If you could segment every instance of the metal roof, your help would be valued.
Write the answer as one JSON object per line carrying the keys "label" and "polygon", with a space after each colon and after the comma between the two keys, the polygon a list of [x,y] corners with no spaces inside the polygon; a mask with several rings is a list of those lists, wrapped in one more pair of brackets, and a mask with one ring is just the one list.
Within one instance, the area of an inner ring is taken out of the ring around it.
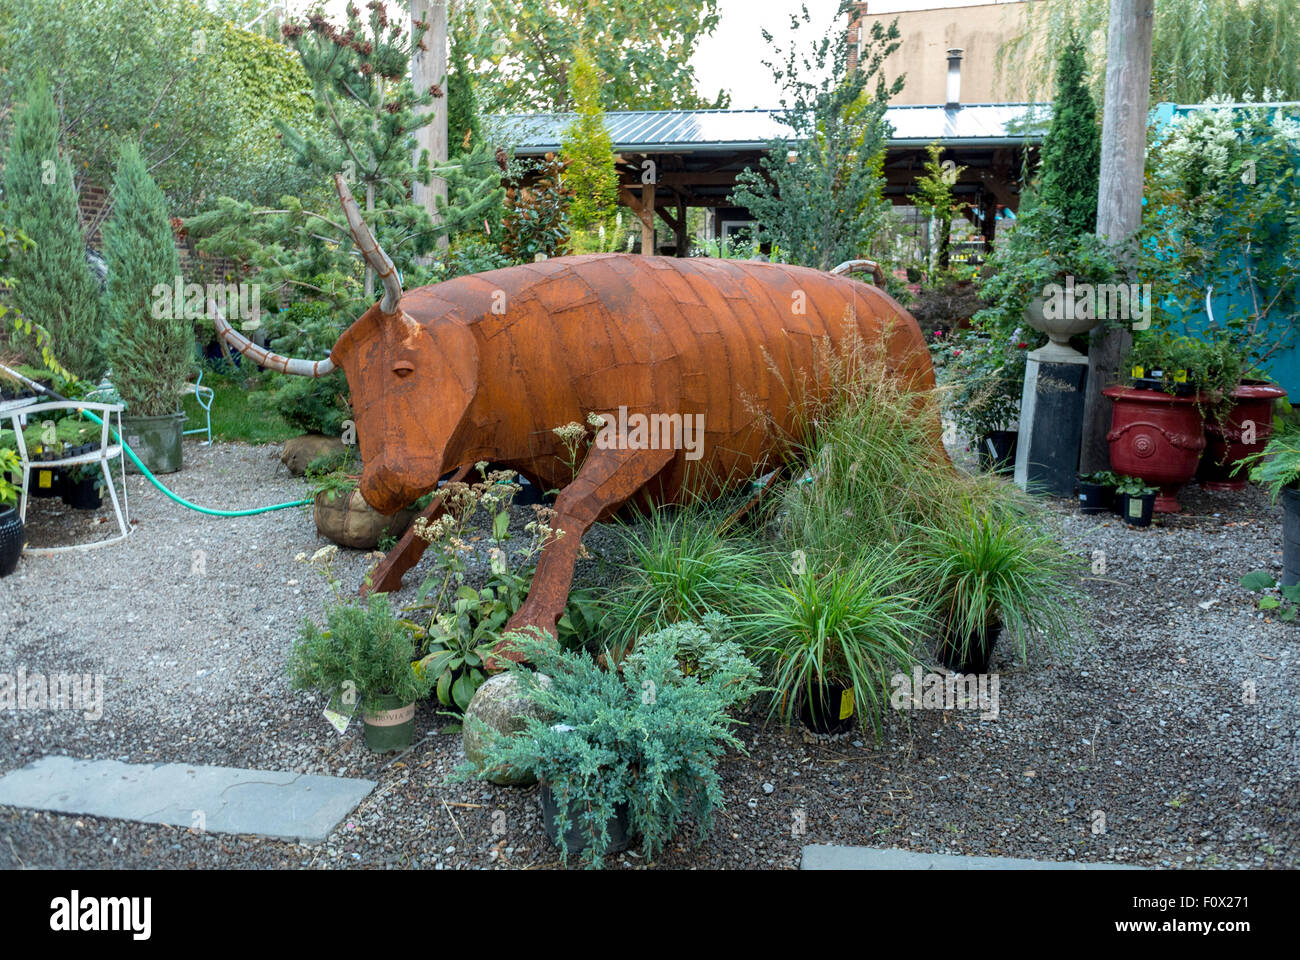
{"label": "metal roof", "polygon": [[[765,148],[770,141],[792,138],[792,131],[782,118],[786,111],[765,109],[716,109],[708,110],[612,111],[604,114],[615,152],[700,152]],[[938,139],[949,145],[997,145],[1012,142],[1041,142],[1050,107],[1025,103],[963,104],[950,108],[940,105],[893,106],[886,109],[886,119],[893,129],[889,146],[924,145]],[[576,118],[574,113],[514,114],[489,118],[491,131],[507,141],[517,141],[515,153],[536,154],[558,149],[563,131]]]}

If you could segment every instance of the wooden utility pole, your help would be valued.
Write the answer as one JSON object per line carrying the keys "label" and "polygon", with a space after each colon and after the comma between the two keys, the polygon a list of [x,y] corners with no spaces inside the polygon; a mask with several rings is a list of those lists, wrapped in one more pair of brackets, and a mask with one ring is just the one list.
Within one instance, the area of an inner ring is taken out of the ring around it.
{"label": "wooden utility pole", "polygon": [[[409,0],[412,31],[416,22],[423,21],[429,25],[423,39],[426,50],[416,48],[412,55],[412,83],[418,94],[437,84],[440,92],[429,106],[416,108],[418,112],[433,112],[434,120],[416,131],[415,159],[418,164],[420,153],[427,148],[431,167],[446,164],[448,156],[446,69],[447,65],[447,0]],[[445,179],[432,177],[428,186],[417,182],[413,186],[413,200],[428,211],[435,224],[440,222],[435,197],[447,198],[447,185]],[[439,240],[439,247],[445,248],[448,241],[445,236]]]}
{"label": "wooden utility pole", "polygon": [[[1097,235],[1114,243],[1128,242],[1140,227],[1141,217],[1151,65],[1154,0],[1110,0],[1097,225]],[[1111,403],[1100,391],[1116,378],[1120,360],[1133,340],[1127,329],[1096,330],[1089,351],[1089,368],[1080,455],[1080,472],[1085,473],[1109,469],[1109,451],[1106,437],[1111,421]]]}

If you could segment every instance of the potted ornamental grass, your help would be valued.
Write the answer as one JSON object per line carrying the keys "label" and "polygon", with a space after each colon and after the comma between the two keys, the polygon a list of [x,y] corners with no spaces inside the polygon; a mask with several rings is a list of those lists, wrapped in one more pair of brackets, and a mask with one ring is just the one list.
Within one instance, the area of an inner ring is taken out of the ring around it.
{"label": "potted ornamental grass", "polygon": [[1283,571],[1281,583],[1286,587],[1300,583],[1300,428],[1293,423],[1288,428],[1273,435],[1263,450],[1248,456],[1238,463],[1236,470],[1248,470],[1250,480],[1261,484],[1275,502],[1281,497],[1284,509],[1283,532]]}
{"label": "potted ornamental grass", "polygon": [[[170,298],[155,298],[155,286],[176,284],[181,273],[164,195],[151,178],[136,144],[127,142],[121,149],[115,176],[113,210],[103,229],[104,255],[109,268],[104,305],[107,323],[106,353],[110,368],[110,379],[125,407],[121,417],[123,438],[152,473],[173,473],[181,468],[184,413],[180,409],[180,390],[189,373],[195,348],[191,321],[171,308]],[[137,470],[131,462],[127,470]]]}
{"label": "potted ornamental grass", "polygon": [[21,491],[16,479],[21,477],[21,463],[16,450],[0,447],[0,578],[9,575],[16,568],[25,542],[23,522],[18,512],[17,505]]}
{"label": "potted ornamental grass", "polygon": [[839,733],[860,725],[880,735],[892,675],[912,669],[914,643],[928,625],[922,603],[910,585],[915,571],[913,562],[899,548],[881,548],[851,560],[819,563],[810,558],[802,572],[787,572],[772,581],[753,583],[743,589],[737,621],[752,656],[758,661],[774,691],[770,714],[789,724],[797,717],[815,733]]}
{"label": "potted ornamental grass", "polygon": [[[360,706],[367,746],[376,753],[405,749],[413,743],[415,702],[430,695],[431,679],[416,667],[419,651],[409,623],[394,614],[386,594],[372,594],[365,602],[342,601],[327,605],[325,628],[305,619],[289,656],[288,670],[293,689],[315,689],[327,695],[329,711],[348,717]],[[327,576],[337,594],[338,588],[329,567],[336,547],[325,547],[313,558],[322,562]]]}
{"label": "potted ornamental grass", "polygon": [[1041,645],[1049,649],[1063,647],[1078,627],[1075,617],[1076,562],[1028,517],[1014,510],[967,501],[937,522],[920,528],[920,576],[933,606],[933,617],[938,626],[938,658],[951,669],[961,674],[986,673],[997,641],[1003,637],[1013,642],[1018,660],[1025,661],[1030,645]]}
{"label": "potted ornamental grass", "polygon": [[603,668],[588,652],[560,650],[551,638],[534,630],[510,635],[513,650],[538,671],[508,660],[505,667],[518,677],[517,693],[535,706],[519,731],[508,735],[482,724],[482,763],[462,767],[457,776],[489,778],[495,770],[513,770],[540,780],[539,794],[545,829],[565,860],[576,853],[588,867],[601,867],[604,857],[638,840],[648,860],[660,854],[687,817],[695,823],[699,842],[710,834],[714,813],[725,806],[717,763],[729,746],[744,752],[728,711],[753,696],[752,667],[723,658],[718,670],[684,674],[679,658],[679,644],[670,636],[644,637],[620,670]]}

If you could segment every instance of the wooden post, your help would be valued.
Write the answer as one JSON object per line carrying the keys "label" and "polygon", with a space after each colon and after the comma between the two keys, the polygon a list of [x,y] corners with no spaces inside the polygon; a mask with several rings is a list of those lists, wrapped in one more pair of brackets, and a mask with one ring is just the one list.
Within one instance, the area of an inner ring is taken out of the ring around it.
{"label": "wooden post", "polygon": [[[417,162],[422,151],[428,149],[430,166],[445,164],[448,158],[446,74],[447,60],[447,0],[410,0],[411,23],[423,20],[430,27],[424,35],[425,50],[415,49],[412,54],[412,83],[418,94],[437,84],[441,92],[428,107],[417,107],[417,112],[433,112],[434,120],[416,131],[415,158]],[[447,185],[445,179],[433,177],[427,186],[417,182],[413,184],[413,200],[427,210],[436,225],[440,221],[435,198],[447,199]],[[448,241],[445,236],[439,239],[439,247],[445,249]]]}
{"label": "wooden post", "polygon": [[[1150,81],[1154,0],[1110,0],[1097,227],[1097,235],[1113,242],[1127,242],[1140,228]],[[1131,344],[1131,331],[1122,328],[1103,331],[1094,336],[1089,352],[1089,368],[1080,455],[1080,473],[1110,469],[1107,438],[1111,417],[1111,403],[1100,391],[1116,377],[1120,360]]]}
{"label": "wooden post", "polygon": [[676,249],[676,256],[685,257],[689,255],[688,245],[689,241],[687,223],[687,207],[684,199],[679,196],[677,204],[677,212],[678,222],[675,229]]}
{"label": "wooden post", "polygon": [[654,227],[655,205],[655,183],[644,183],[642,187],[641,205],[642,209],[641,218],[642,223],[641,234],[641,254],[646,255],[655,255],[655,231]]}

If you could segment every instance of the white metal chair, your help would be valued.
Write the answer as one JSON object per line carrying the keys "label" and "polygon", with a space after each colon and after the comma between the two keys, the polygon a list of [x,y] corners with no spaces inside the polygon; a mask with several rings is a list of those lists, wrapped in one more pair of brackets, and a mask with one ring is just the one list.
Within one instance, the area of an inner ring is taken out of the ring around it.
{"label": "white metal chair", "polygon": [[[40,402],[0,412],[12,422],[23,473],[19,515],[24,521],[33,467],[42,470],[98,464],[104,477],[120,530],[120,536],[87,544],[31,549],[24,552],[43,554],[96,548],[118,542],[128,536],[130,531],[124,454],[121,441],[111,442],[109,425],[115,421],[116,436],[121,437],[121,405],[81,400]],[[48,461],[31,462],[26,448],[21,422],[39,414],[65,410],[94,412],[102,421],[99,449],[89,453]],[[120,503],[112,478],[110,464],[114,459],[120,460],[122,495]]]}

